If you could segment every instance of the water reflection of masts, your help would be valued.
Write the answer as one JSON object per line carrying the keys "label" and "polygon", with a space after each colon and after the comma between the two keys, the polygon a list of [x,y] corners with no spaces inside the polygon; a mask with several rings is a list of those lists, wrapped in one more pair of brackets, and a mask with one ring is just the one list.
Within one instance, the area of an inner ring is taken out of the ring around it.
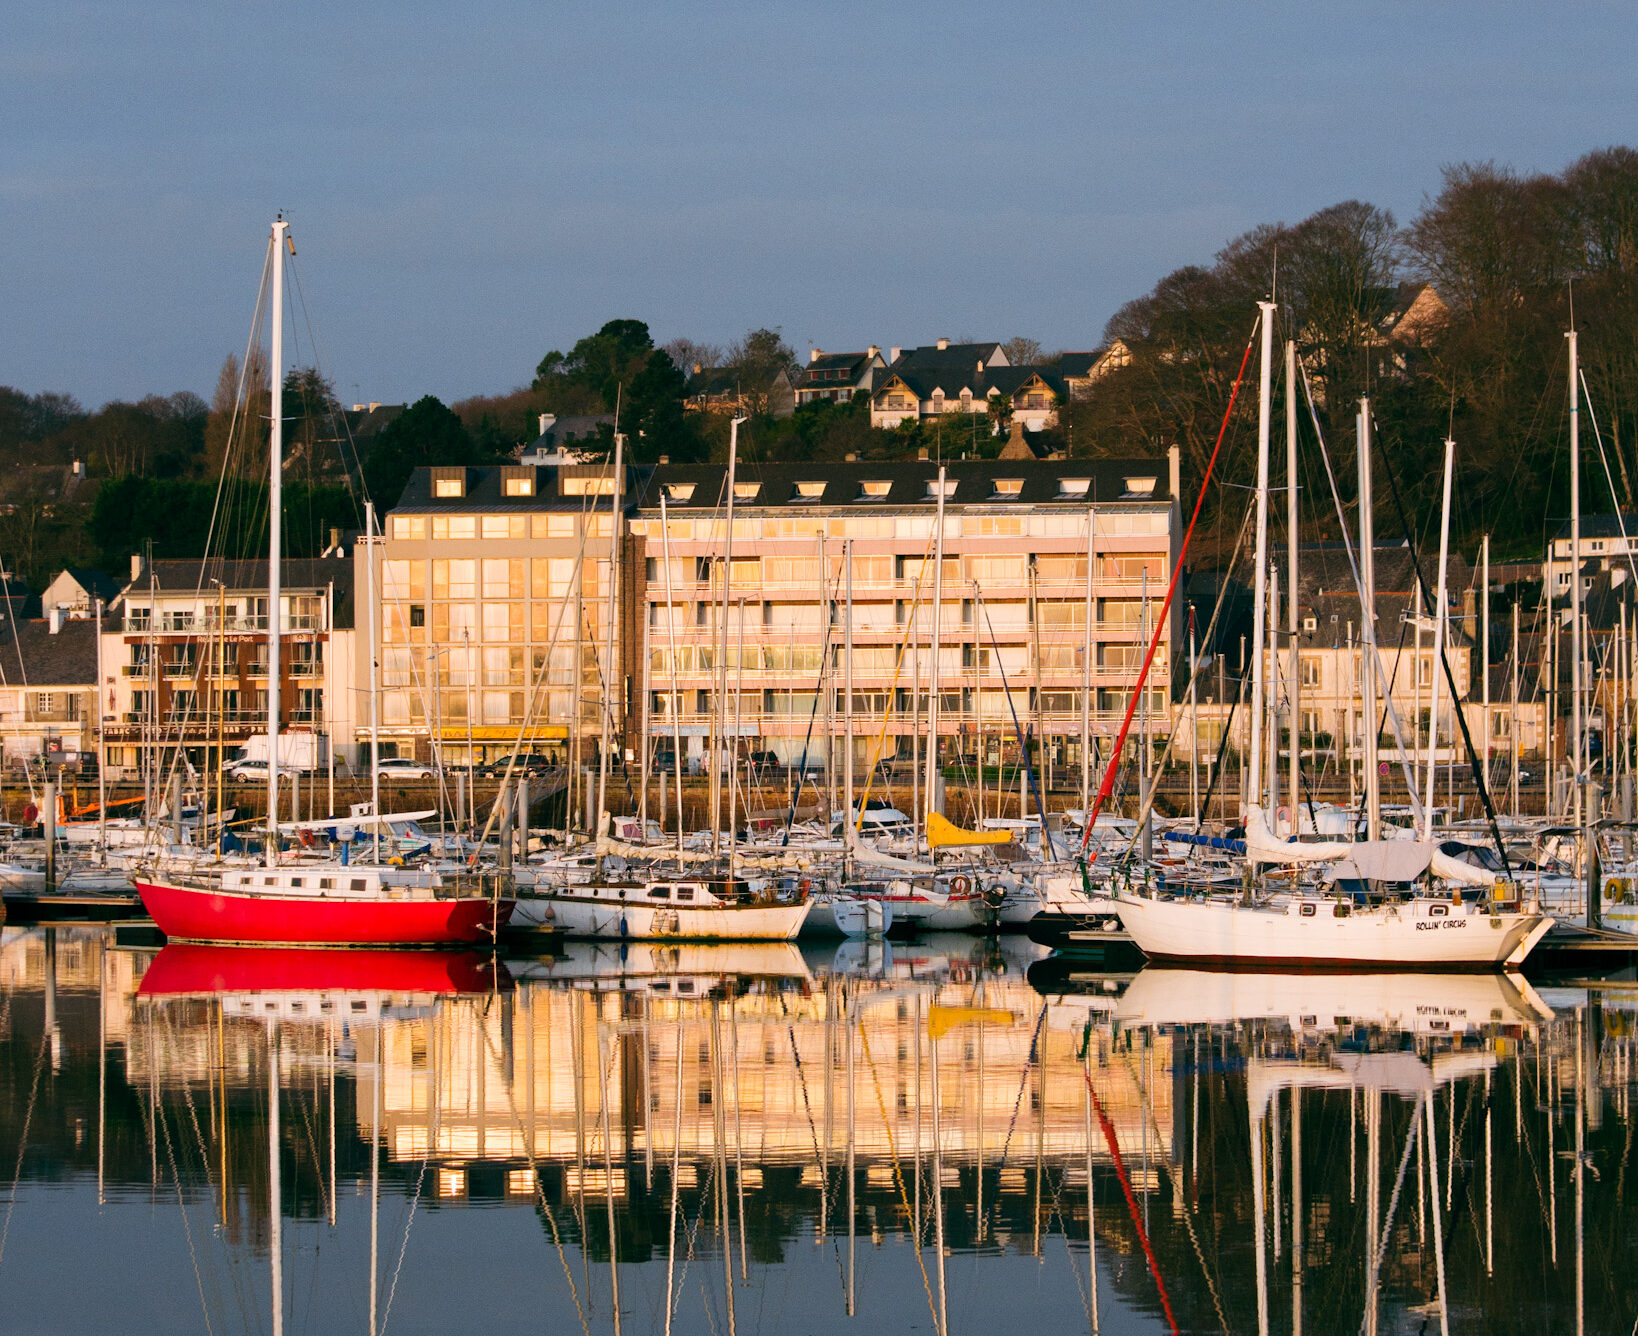
{"label": "water reflection of masts", "polygon": [[282,1288],[282,1256],[281,1171],[279,1148],[280,1058],[280,1035],[277,1021],[271,1019],[268,1024],[269,1068],[269,1103],[268,1126],[270,1250],[272,1321],[273,1336],[283,1336]]}
{"label": "water reflection of masts", "polygon": [[[938,1035],[929,1031],[930,1046],[931,1098],[933,1109],[932,1135],[934,1164],[932,1181],[934,1201],[936,1264],[938,1287],[938,1336],[948,1336],[947,1295],[942,1187],[943,1182],[939,1069],[939,1050]],[[920,999],[918,997],[918,1029],[923,1022]]]}
{"label": "water reflection of masts", "polygon": [[722,1246],[728,1335],[736,1336],[736,1300],[733,1273],[732,1233],[728,1208],[727,1191],[726,1129],[723,1108],[724,1082],[720,1012],[720,1001],[714,997],[711,1004],[710,1052],[712,1065],[711,1080],[716,1180],[716,1206]]}
{"label": "water reflection of masts", "polygon": [[846,1315],[855,1316],[856,1278],[856,1095],[855,1062],[857,1020],[854,992],[844,984],[843,996],[846,1004],[847,1145],[846,1156],[848,1228],[848,1258],[845,1303]]}
{"label": "water reflection of masts", "polygon": [[604,1059],[603,1046],[603,1028],[600,1021],[596,1028],[597,1054],[606,1200],[607,1223],[609,1234],[609,1261],[612,1317],[615,1336],[621,1336],[621,1319],[616,1219],[613,1195],[612,1149],[609,1110],[609,1086],[611,1075]]}
{"label": "water reflection of masts", "polygon": [[[1099,1305],[1095,1224],[1092,1087],[1092,1045],[1089,1034],[1085,1049],[1085,1126],[1088,1226],[1088,1261],[1090,1336],[1099,1336]],[[1196,1119],[1198,1115],[1198,1104],[1196,1104]]]}
{"label": "water reflection of masts", "polygon": [[668,1233],[665,1336],[670,1336],[675,1306],[674,1287],[682,1128],[683,1070],[683,1052],[684,1042],[682,1017],[679,1011],[676,1022],[676,1068],[674,1102],[673,1154],[671,1169],[669,1229]]}

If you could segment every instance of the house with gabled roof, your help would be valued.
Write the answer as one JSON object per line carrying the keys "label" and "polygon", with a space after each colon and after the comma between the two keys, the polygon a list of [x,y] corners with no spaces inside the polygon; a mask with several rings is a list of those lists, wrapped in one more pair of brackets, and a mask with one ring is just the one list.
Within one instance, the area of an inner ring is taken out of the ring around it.
{"label": "house with gabled roof", "polygon": [[879,346],[872,345],[863,352],[827,353],[817,347],[812,350],[808,364],[803,367],[796,380],[794,394],[796,407],[817,402],[849,402],[859,393],[869,394],[874,387],[878,375],[887,365]]}
{"label": "house with gabled roof", "polygon": [[1107,347],[1087,352],[1067,352],[1060,354],[1054,366],[1066,383],[1070,399],[1080,399],[1090,395],[1095,384],[1113,371],[1129,365],[1132,359],[1131,349],[1123,340],[1115,339]]}
{"label": "house with gabled roof", "polygon": [[66,616],[76,619],[92,618],[99,600],[105,610],[111,608],[120,591],[117,583],[105,572],[88,568],[66,568],[51,580],[41,598],[42,608],[48,613],[53,609],[61,609]]}

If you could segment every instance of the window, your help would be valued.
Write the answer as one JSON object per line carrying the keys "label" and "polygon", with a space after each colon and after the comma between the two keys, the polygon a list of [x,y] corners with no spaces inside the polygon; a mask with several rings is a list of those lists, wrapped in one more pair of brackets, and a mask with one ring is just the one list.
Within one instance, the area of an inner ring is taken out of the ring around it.
{"label": "window", "polygon": [[408,611],[408,623],[410,627],[415,628],[425,627],[426,621],[426,612],[424,604],[410,604]]}
{"label": "window", "polygon": [[697,484],[690,482],[688,483],[675,483],[665,484],[664,488],[668,501],[675,503],[685,503],[691,500]]}
{"label": "window", "polygon": [[477,536],[476,517],[471,515],[462,516],[432,516],[430,535],[433,540],[470,540]]}
{"label": "window", "polygon": [[55,709],[54,693],[42,692],[36,695],[36,707],[38,712],[42,714],[49,714]]}
{"label": "window", "polygon": [[450,498],[460,498],[464,496],[464,479],[449,477],[434,478],[434,496],[441,499]]}
{"label": "window", "polygon": [[511,497],[532,497],[535,493],[533,473],[514,473],[509,470],[504,480],[504,495]]}
{"label": "window", "polygon": [[1087,496],[1090,486],[1090,478],[1066,478],[1059,478],[1059,497],[1066,499],[1083,498]]}
{"label": "window", "polygon": [[482,537],[486,540],[502,540],[511,539],[520,540],[527,537],[528,517],[521,515],[486,515],[482,517],[481,530]]}
{"label": "window", "polygon": [[796,482],[794,499],[817,501],[822,498],[827,484],[822,481]]}
{"label": "window", "polygon": [[427,537],[426,516],[394,516],[391,522],[390,536],[397,540],[416,541],[423,540]]}
{"label": "window", "polygon": [[1320,686],[1322,680],[1321,663],[1318,656],[1302,656],[1300,660],[1301,670],[1301,686],[1316,688]]}
{"label": "window", "polygon": [[736,481],[734,487],[734,497],[736,501],[749,501],[756,498],[761,489],[761,484],[757,482],[746,482]]}
{"label": "window", "polygon": [[992,499],[1015,500],[1020,496],[1023,484],[1023,479],[1006,479],[998,478],[993,480]]}
{"label": "window", "polygon": [[1125,479],[1127,494],[1133,496],[1148,496],[1154,493],[1157,483],[1157,477],[1150,477],[1130,476]]}
{"label": "window", "polygon": [[523,598],[524,562],[518,558],[508,559],[487,558],[482,561],[482,595],[487,599]]}

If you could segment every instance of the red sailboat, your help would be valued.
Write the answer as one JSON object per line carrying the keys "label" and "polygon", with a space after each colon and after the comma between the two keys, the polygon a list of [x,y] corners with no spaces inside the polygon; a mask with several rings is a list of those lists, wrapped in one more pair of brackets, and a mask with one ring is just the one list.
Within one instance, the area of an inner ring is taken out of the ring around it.
{"label": "red sailboat", "polygon": [[188,867],[173,874],[163,867],[144,868],[132,880],[154,922],[169,937],[187,941],[244,945],[397,947],[467,945],[496,936],[514,908],[509,874],[448,872],[394,866],[302,861],[279,865],[279,712],[281,647],[283,284],[289,225],[281,218],[273,224],[270,243],[271,321],[268,642],[268,815],[266,867]]}

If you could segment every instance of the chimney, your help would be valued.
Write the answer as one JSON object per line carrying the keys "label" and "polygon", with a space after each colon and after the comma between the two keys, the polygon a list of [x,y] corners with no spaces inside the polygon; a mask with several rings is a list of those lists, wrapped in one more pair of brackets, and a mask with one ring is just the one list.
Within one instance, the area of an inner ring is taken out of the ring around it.
{"label": "chimney", "polygon": [[132,554],[130,561],[130,579],[132,583],[136,582],[140,577],[142,572],[142,558],[140,554]]}
{"label": "chimney", "polygon": [[692,365],[692,373],[695,377],[701,375],[703,370],[701,362],[695,360]]}
{"label": "chimney", "polygon": [[890,350],[889,365],[895,363],[900,359],[902,350],[900,346],[892,346]]}
{"label": "chimney", "polygon": [[341,529],[337,527],[331,527],[329,531],[329,550],[336,552],[339,556],[341,544]]}
{"label": "chimney", "polygon": [[873,359],[880,354],[881,348],[877,345],[870,345],[867,350],[867,359]]}
{"label": "chimney", "polygon": [[658,464],[663,465],[668,465],[670,461],[668,454],[660,454],[658,457]]}
{"label": "chimney", "polygon": [[76,477],[85,477],[85,465],[83,460],[75,459],[72,465],[72,475]]}
{"label": "chimney", "polygon": [[850,463],[857,462],[858,458],[857,454],[854,452],[847,452],[844,457],[844,462],[848,462]]}
{"label": "chimney", "polygon": [[1180,500],[1181,483],[1180,478],[1180,447],[1174,443],[1168,447],[1169,483],[1172,499]]}
{"label": "chimney", "polygon": [[926,462],[930,460],[929,451],[927,447],[919,447],[917,453],[917,461]]}
{"label": "chimney", "polygon": [[941,337],[937,339],[936,346],[938,350],[943,351],[949,349],[949,339],[946,337]]}
{"label": "chimney", "polygon": [[810,365],[815,364],[823,354],[821,348],[815,347],[810,351]]}
{"label": "chimney", "polygon": [[64,609],[59,605],[54,605],[48,609],[48,616],[49,634],[54,635],[59,633],[63,625]]}

